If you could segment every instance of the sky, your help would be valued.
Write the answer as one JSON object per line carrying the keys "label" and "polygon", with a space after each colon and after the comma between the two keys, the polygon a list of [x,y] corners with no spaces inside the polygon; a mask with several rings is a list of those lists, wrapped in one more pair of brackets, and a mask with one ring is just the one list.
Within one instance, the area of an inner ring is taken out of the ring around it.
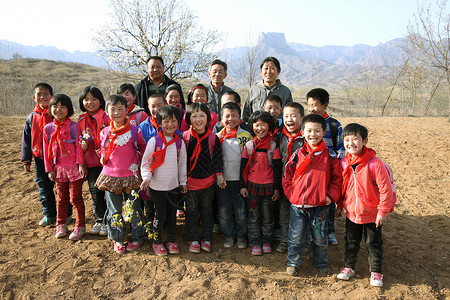
{"label": "sky", "polygon": [[[413,21],[417,8],[417,0],[276,0],[228,0],[224,1],[184,0],[197,17],[198,24],[206,29],[213,29],[222,33],[224,38],[223,47],[245,46],[255,41],[260,32],[284,32],[287,41],[316,46],[333,45],[351,46],[355,44],[367,44],[372,46],[405,36],[409,22]],[[70,51],[95,51],[95,46],[91,39],[95,34],[108,20],[108,0],[79,0],[75,1],[61,0],[23,0],[19,1],[8,1],[1,6],[8,9],[0,9],[0,39],[16,42],[28,46],[46,45]]]}

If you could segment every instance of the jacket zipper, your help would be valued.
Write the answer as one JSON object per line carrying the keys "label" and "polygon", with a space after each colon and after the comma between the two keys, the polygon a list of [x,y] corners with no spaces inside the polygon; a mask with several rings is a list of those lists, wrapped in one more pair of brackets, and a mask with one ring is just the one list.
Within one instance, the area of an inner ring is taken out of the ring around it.
{"label": "jacket zipper", "polygon": [[306,180],[305,191],[303,198],[302,205],[302,209],[304,208],[304,204],[306,196],[306,194],[308,187],[309,178],[311,167],[313,160],[314,157],[312,157],[311,162],[308,168],[308,172]]}
{"label": "jacket zipper", "polygon": [[357,211],[358,202],[357,189],[356,172],[356,171],[357,166],[353,171],[354,186],[355,200],[355,214],[356,218],[358,216]]}

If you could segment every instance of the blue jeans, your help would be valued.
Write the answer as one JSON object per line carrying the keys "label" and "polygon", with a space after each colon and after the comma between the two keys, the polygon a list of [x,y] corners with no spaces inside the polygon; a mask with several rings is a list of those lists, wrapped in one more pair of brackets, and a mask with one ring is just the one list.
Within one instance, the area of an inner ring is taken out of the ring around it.
{"label": "blue jeans", "polygon": [[245,201],[240,194],[239,181],[226,181],[227,185],[225,189],[219,189],[218,194],[218,219],[222,233],[224,234],[226,238],[245,238],[247,230],[247,218],[246,214]]}
{"label": "blue jeans", "polygon": [[327,223],[328,229],[327,233],[330,234],[335,234],[335,225],[334,227],[335,217],[336,205],[333,201],[329,206],[328,204],[329,209],[329,213],[327,219]]}
{"label": "blue jeans", "polygon": [[274,228],[274,217],[273,208],[274,204],[272,200],[270,195],[264,196],[250,194],[247,199],[248,215],[248,235],[249,241],[252,246],[262,246],[262,243],[271,243],[271,238]]}
{"label": "blue jeans", "polygon": [[313,260],[316,267],[320,268],[328,265],[327,254],[328,254],[327,221],[328,207],[324,206],[309,208],[303,210],[292,205],[291,204],[289,229],[287,265],[288,266],[300,267],[302,260],[302,255],[308,226],[310,228],[313,241]]}
{"label": "blue jeans", "polygon": [[[107,191],[105,193],[108,213],[107,216],[108,238],[114,241],[123,243],[127,234],[122,214],[122,204],[125,195],[125,200],[132,198],[131,194],[117,194]],[[133,242],[142,242],[144,239],[145,228],[144,227],[144,220],[142,211],[140,198],[134,201],[132,208],[134,212],[131,217],[130,226],[131,224],[131,236]]]}
{"label": "blue jeans", "polygon": [[200,241],[200,236],[198,230],[198,223],[197,218],[199,214],[201,219],[202,241],[212,241],[213,235],[213,200],[216,186],[214,184],[202,190],[189,190],[186,196],[186,209],[185,213],[186,217],[186,221],[187,237],[188,241]]}
{"label": "blue jeans", "polygon": [[[53,192],[54,183],[49,179],[48,174],[45,170],[44,161],[42,158],[35,158],[34,163],[35,161],[35,176],[38,187],[39,196],[44,216],[45,216],[51,219],[56,219],[56,203],[54,191]],[[72,206],[70,205],[70,216],[72,213]]]}
{"label": "blue jeans", "polygon": [[102,167],[93,167],[91,168],[87,168],[87,178],[89,189],[91,195],[94,221],[97,223],[102,223],[105,216],[106,209],[105,192],[98,189],[95,184],[102,170]]}

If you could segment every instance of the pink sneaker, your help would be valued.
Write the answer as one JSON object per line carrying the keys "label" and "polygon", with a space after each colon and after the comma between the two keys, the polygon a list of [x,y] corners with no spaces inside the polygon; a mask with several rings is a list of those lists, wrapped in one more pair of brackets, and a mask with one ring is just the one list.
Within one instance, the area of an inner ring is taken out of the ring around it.
{"label": "pink sneaker", "polygon": [[272,248],[270,243],[263,243],[262,250],[263,253],[272,253]]}
{"label": "pink sneaker", "polygon": [[176,216],[177,218],[181,218],[185,217],[185,214],[184,210],[177,210],[177,215]]}
{"label": "pink sneaker", "polygon": [[123,254],[126,252],[126,246],[124,244],[114,241],[114,250],[116,253]]}
{"label": "pink sneaker", "polygon": [[169,254],[179,254],[179,250],[178,245],[177,243],[167,243],[167,246]]}
{"label": "pink sneaker", "polygon": [[252,246],[251,253],[252,255],[257,256],[261,256],[262,254],[262,250],[260,246]]}
{"label": "pink sneaker", "polygon": [[153,244],[153,248],[155,252],[156,255],[163,256],[167,255],[167,250],[162,243],[160,244]]}
{"label": "pink sneaker", "polygon": [[209,241],[202,241],[201,244],[201,249],[208,253],[211,252],[211,242]]}
{"label": "pink sneaker", "polygon": [[135,251],[136,250],[142,246],[143,242],[133,242],[129,243],[126,247],[126,251],[131,252],[131,251]]}
{"label": "pink sneaker", "polygon": [[76,226],[71,233],[69,237],[70,240],[74,240],[75,241],[80,240],[83,236],[85,232],[86,228],[86,227]]}
{"label": "pink sneaker", "polygon": [[200,245],[198,241],[191,241],[193,242],[189,242],[189,251],[193,253],[200,253]]}
{"label": "pink sneaker", "polygon": [[66,236],[68,231],[68,229],[66,225],[65,224],[63,225],[57,225],[55,231],[55,236],[56,238],[60,238]]}

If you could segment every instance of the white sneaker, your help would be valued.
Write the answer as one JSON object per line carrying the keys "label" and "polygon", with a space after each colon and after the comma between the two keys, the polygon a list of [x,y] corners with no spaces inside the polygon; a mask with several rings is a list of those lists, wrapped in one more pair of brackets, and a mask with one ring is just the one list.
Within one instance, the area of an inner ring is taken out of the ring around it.
{"label": "white sneaker", "polygon": [[352,269],[347,267],[343,267],[340,272],[337,276],[338,279],[344,280],[348,280],[355,275],[355,271]]}
{"label": "white sneaker", "polygon": [[99,234],[100,230],[101,232],[102,225],[103,224],[99,223],[96,222],[90,230],[89,233],[92,234]]}
{"label": "white sneaker", "polygon": [[100,228],[99,235],[102,236],[107,236],[108,234],[107,225],[101,225],[101,230]]}
{"label": "white sneaker", "polygon": [[382,287],[383,285],[383,275],[380,273],[375,272],[371,272],[371,276],[370,283],[372,286],[378,287]]}

